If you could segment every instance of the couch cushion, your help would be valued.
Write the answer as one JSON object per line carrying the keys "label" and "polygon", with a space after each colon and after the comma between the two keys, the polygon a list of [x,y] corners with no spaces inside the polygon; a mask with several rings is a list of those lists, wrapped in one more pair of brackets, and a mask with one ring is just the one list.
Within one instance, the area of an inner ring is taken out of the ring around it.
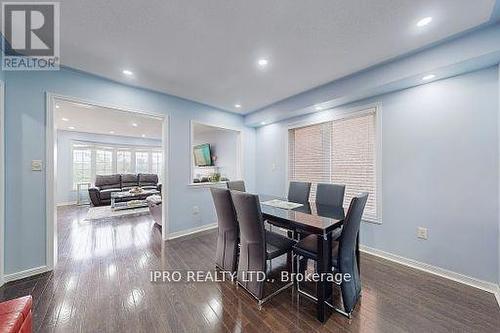
{"label": "couch cushion", "polygon": [[139,185],[142,187],[143,186],[152,186],[152,185],[156,186],[158,182],[158,176],[155,174],[138,174],[139,181]]}
{"label": "couch cushion", "polygon": [[111,175],[96,175],[96,177],[95,186],[100,188],[102,190],[104,189],[121,188],[121,176],[118,174],[115,174]]}
{"label": "couch cushion", "polygon": [[102,200],[106,200],[111,198],[111,193],[114,192],[121,192],[121,189],[119,188],[111,188],[109,189],[105,189],[100,191],[100,199]]}
{"label": "couch cushion", "polygon": [[139,186],[139,182],[138,175],[136,174],[122,174],[121,177],[121,187],[124,188],[128,188],[128,189]]}

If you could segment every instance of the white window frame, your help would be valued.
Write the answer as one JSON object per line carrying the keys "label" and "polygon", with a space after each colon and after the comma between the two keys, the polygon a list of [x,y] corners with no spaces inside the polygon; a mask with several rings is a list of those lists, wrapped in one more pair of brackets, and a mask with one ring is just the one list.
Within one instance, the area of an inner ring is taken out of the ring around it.
{"label": "white window frame", "polygon": [[[377,215],[376,219],[371,219],[363,218],[363,222],[377,224],[382,224],[383,218],[382,164],[382,129],[383,121],[381,103],[373,103],[356,107],[332,109],[319,112],[299,120],[288,124],[287,128],[285,141],[287,149],[285,164],[285,183],[288,186],[289,178],[289,158],[288,154],[289,140],[289,130],[315,125],[342,119],[354,118],[362,116],[369,113],[375,113],[375,136],[376,156],[375,160],[376,172],[376,184],[377,206]],[[287,187],[283,193],[287,193],[288,189]]]}
{"label": "white window frame", "polygon": [[[112,174],[117,174],[117,151],[127,151],[131,152],[131,173],[137,173],[135,156],[136,152],[144,152],[148,154],[148,173],[152,173],[152,153],[157,152],[162,153],[162,159],[165,159],[161,147],[153,146],[144,146],[108,144],[106,143],[93,142],[78,140],[72,140],[71,145],[71,179],[73,191],[76,191],[76,183],[74,182],[73,159],[73,151],[79,148],[74,145],[80,145],[85,146],[86,149],[90,149],[91,153],[91,178],[90,183],[94,183],[96,176],[96,150],[107,150],[112,152]],[[161,175],[159,174],[159,178],[161,179]],[[162,165],[164,165],[163,161]]]}

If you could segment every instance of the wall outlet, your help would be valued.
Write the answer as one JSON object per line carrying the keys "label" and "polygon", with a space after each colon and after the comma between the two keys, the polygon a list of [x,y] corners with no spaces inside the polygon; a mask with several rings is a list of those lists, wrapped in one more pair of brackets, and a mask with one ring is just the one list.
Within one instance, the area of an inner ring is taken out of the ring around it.
{"label": "wall outlet", "polygon": [[31,163],[31,170],[34,171],[42,171],[42,161],[40,160],[32,160]]}
{"label": "wall outlet", "polygon": [[198,206],[194,206],[193,205],[192,210],[193,215],[197,215],[201,212],[200,211]]}
{"label": "wall outlet", "polygon": [[428,238],[428,229],[423,227],[418,227],[417,230],[417,237],[421,239],[427,240]]}

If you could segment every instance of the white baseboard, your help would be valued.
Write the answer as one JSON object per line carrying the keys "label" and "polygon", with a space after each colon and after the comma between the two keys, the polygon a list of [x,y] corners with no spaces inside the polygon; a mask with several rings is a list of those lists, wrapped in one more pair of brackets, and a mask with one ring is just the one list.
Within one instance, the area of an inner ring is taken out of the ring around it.
{"label": "white baseboard", "polygon": [[485,281],[435,266],[404,257],[366,246],[360,245],[360,251],[406,266],[410,267],[432,274],[470,286],[489,292],[494,294],[500,307],[500,290],[497,284]]}
{"label": "white baseboard", "polygon": [[49,267],[45,266],[41,266],[21,271],[9,274],[4,275],[4,281],[5,283],[25,278],[50,271]]}
{"label": "white baseboard", "polygon": [[73,201],[69,202],[61,202],[56,204],[57,207],[65,206],[76,205],[77,203],[77,201]]}
{"label": "white baseboard", "polygon": [[210,224],[199,227],[197,227],[189,229],[171,233],[167,235],[167,240],[170,240],[185,236],[194,234],[208,230],[212,229],[217,228],[217,223],[212,223],[214,224]]}

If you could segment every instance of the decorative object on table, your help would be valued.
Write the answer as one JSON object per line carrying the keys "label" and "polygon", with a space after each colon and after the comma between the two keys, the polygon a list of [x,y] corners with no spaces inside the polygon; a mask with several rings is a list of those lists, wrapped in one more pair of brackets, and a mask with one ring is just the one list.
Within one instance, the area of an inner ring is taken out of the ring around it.
{"label": "decorative object on table", "polygon": [[212,182],[219,182],[221,178],[221,174],[216,172],[217,173],[213,173],[209,178],[209,181]]}
{"label": "decorative object on table", "polygon": [[194,178],[193,181],[193,183],[200,183],[200,179],[198,178]]}
{"label": "decorative object on table", "polygon": [[285,209],[289,210],[297,208],[303,206],[303,204],[286,201],[281,200],[277,199],[272,199],[274,200],[270,200],[262,202],[263,205],[271,206],[273,207]]}
{"label": "decorative object on table", "polygon": [[140,187],[134,187],[128,191],[130,192],[128,193],[135,194],[139,194],[145,192],[143,191],[145,190]]}
{"label": "decorative object on table", "polygon": [[229,178],[225,177],[221,177],[220,181],[229,181]]}
{"label": "decorative object on table", "polygon": [[208,182],[209,182],[209,178],[207,177],[202,177],[200,181],[201,183]]}

